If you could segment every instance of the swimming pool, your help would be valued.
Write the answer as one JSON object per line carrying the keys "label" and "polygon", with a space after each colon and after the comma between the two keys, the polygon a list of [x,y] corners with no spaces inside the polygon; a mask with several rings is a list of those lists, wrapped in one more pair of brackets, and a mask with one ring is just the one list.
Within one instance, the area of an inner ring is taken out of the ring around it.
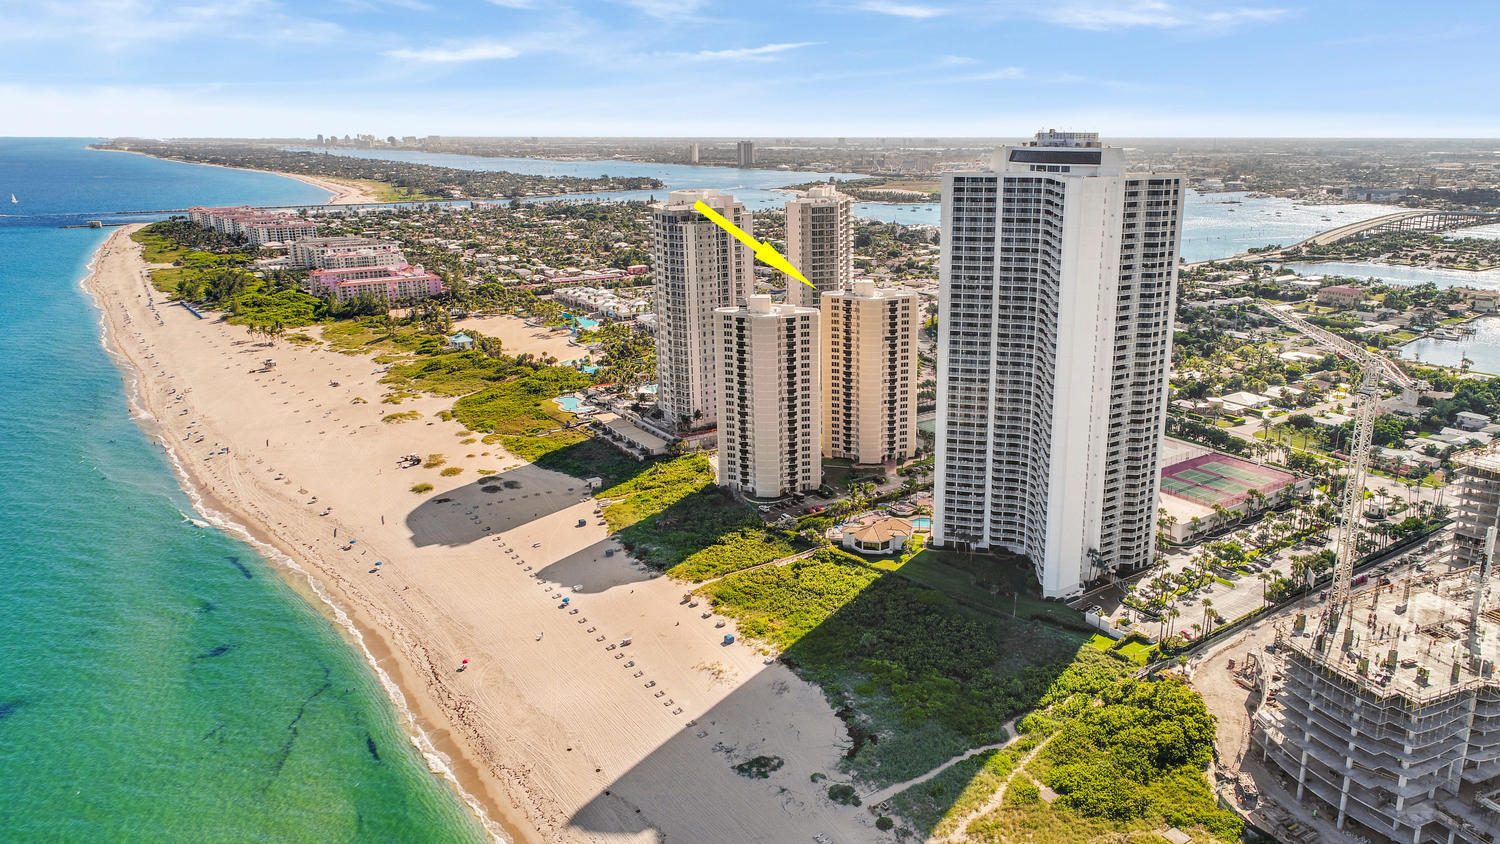
{"label": "swimming pool", "polygon": [[915,517],[910,520],[912,523],[914,529],[923,530],[930,530],[932,525],[932,521],[930,517]]}
{"label": "swimming pool", "polygon": [[598,371],[601,367],[597,365],[589,364],[580,367],[581,371],[586,374],[593,374]]}
{"label": "swimming pool", "polygon": [[580,398],[576,396],[562,396],[554,399],[555,402],[566,411],[573,413],[580,413],[590,411],[597,409],[592,406],[584,404]]}

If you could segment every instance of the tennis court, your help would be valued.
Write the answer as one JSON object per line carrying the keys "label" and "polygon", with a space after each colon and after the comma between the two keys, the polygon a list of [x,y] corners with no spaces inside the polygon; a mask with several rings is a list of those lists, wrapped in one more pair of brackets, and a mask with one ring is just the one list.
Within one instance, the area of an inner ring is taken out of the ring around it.
{"label": "tennis court", "polygon": [[1266,497],[1294,482],[1295,477],[1289,473],[1226,455],[1210,453],[1194,457],[1166,467],[1162,471],[1162,492],[1209,507],[1217,505],[1228,508],[1244,501],[1253,489]]}

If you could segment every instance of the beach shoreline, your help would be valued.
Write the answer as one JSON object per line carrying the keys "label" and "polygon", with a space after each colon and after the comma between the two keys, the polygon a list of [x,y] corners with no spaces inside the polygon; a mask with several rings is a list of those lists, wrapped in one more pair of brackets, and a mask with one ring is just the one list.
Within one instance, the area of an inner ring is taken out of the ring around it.
{"label": "beach shoreline", "polygon": [[[132,225],[116,231],[99,246],[84,284],[100,309],[103,341],[126,381],[133,415],[165,451],[203,518],[253,544],[364,653],[433,771],[453,785],[497,841],[788,840],[826,831],[839,840],[878,840],[868,813],[829,804],[809,774],[836,771],[848,736],[819,690],[742,644],[725,648],[714,622],[679,601],[684,585],[650,574],[623,554],[579,480],[524,464],[440,417],[452,399],[408,398],[399,410],[421,413],[420,422],[385,424],[378,367],[368,355],[352,356],[314,346],[269,345],[216,318],[200,319],[149,287]],[[788,762],[769,785],[736,774],[728,760],[765,745]],[[511,318],[484,326],[517,352],[566,341]],[[401,455],[445,453],[463,474],[451,479],[434,469],[397,469]],[[505,494],[472,481],[482,467],[519,488]],[[605,633],[634,639],[629,664],[601,642]],[[575,618],[558,602],[565,589],[589,614]],[[420,498],[407,488],[416,479],[438,487]],[[474,662],[458,672],[459,656]]]}
{"label": "beach shoreline", "polygon": [[343,600],[316,576],[319,566],[258,523],[254,515],[217,495],[213,486],[192,472],[170,440],[171,427],[148,399],[147,372],[121,341],[121,322],[110,316],[110,305],[117,302],[119,292],[102,287],[103,262],[130,243],[129,235],[145,224],[133,224],[120,228],[96,248],[81,284],[99,312],[101,345],[121,373],[131,417],[164,452],[180,485],[202,517],[209,523],[255,548],[299,595],[333,623],[343,639],[361,653],[397,712],[401,727],[435,775],[447,780],[494,840],[528,844],[542,840],[535,831],[514,817],[518,810],[497,798],[497,784],[488,780],[468,758],[430,702],[404,692],[412,683],[403,680],[410,667],[399,662],[397,649],[377,623],[361,611],[357,602]]}
{"label": "beach shoreline", "polygon": [[275,175],[298,181],[329,192],[329,196],[322,205],[339,205],[373,203],[379,203],[380,199],[366,186],[325,177],[320,177],[280,171],[263,170],[200,162],[189,162],[158,156],[135,150],[123,150],[102,148],[90,146],[91,151],[113,152],[131,154],[179,163]]}

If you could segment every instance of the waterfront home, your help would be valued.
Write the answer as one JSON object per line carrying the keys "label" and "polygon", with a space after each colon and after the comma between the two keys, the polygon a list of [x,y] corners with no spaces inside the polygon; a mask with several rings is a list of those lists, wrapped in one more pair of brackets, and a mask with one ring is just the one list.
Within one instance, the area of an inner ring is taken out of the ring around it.
{"label": "waterfront home", "polygon": [[1338,308],[1356,308],[1364,298],[1365,292],[1362,288],[1352,285],[1332,285],[1319,289],[1316,298],[1316,304]]}
{"label": "waterfront home", "polygon": [[473,338],[462,331],[446,338],[449,348],[460,350],[468,350],[472,349],[474,342]]}

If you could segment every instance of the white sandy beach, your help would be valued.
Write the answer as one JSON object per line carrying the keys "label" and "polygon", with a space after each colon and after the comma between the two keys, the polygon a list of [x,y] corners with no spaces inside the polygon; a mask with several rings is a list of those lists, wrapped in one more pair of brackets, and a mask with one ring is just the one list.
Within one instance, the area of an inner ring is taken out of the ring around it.
{"label": "white sandy beach", "polygon": [[[218,167],[241,170],[248,172],[267,172],[305,183],[329,192],[329,196],[324,204],[336,205],[379,202],[378,197],[366,186],[357,183],[313,176],[276,171],[257,170],[252,168],[239,168],[201,162],[188,162],[198,166]],[[132,154],[156,158],[146,153],[133,150],[123,150],[105,149],[96,151]],[[161,160],[178,160],[164,158]]]}
{"label": "white sandy beach", "polygon": [[379,202],[378,198],[368,187],[356,183],[305,175],[276,171],[262,171],[270,172],[311,185],[330,192],[330,196],[324,204],[336,205]]}
{"label": "white sandy beach", "polygon": [[[645,573],[612,542],[580,480],[521,464],[498,447],[471,442],[457,423],[437,420],[451,399],[421,399],[385,406],[373,360],[282,342],[271,348],[251,339],[243,328],[195,316],[148,287],[131,227],[115,232],[102,248],[87,286],[98,296],[110,342],[136,391],[146,426],[176,457],[205,498],[205,509],[227,515],[303,567],[331,603],[348,614],[377,663],[397,683],[415,722],[490,820],[516,841],[863,842],[883,840],[868,812],[832,804],[810,775],[821,772],[836,782],[846,734],[819,691],[743,643],[722,645],[725,628],[680,603],[687,586]],[[486,320],[478,329],[502,338],[509,351],[551,351],[559,336]],[[740,777],[731,766],[759,754],[781,756],[786,765],[766,779]],[[442,453],[462,474],[443,478],[438,468],[397,469],[398,457]],[[382,424],[384,414],[412,409],[423,414],[416,422]],[[437,486],[426,496],[409,491],[419,481]],[[499,471],[482,485],[478,469]]]}

